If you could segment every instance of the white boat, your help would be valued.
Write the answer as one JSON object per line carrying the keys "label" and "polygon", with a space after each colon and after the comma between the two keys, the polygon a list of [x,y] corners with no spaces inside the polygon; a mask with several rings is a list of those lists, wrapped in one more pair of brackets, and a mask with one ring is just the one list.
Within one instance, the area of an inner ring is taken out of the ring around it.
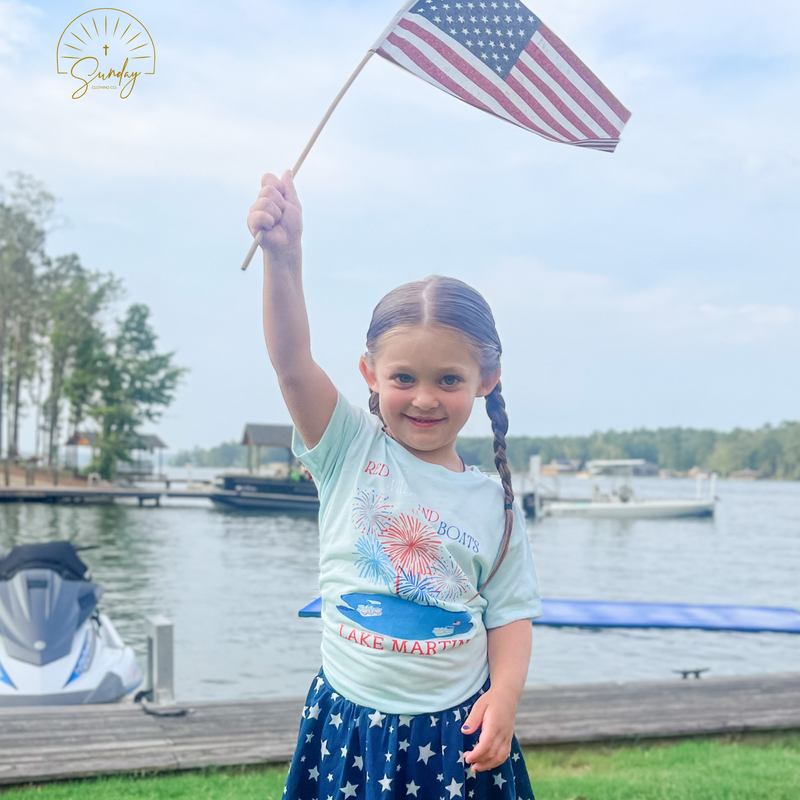
{"label": "white boat", "polygon": [[618,482],[609,493],[603,493],[596,484],[590,498],[568,498],[558,496],[558,492],[549,492],[542,486],[538,472],[538,457],[532,457],[530,477],[534,488],[531,501],[526,498],[525,508],[532,510],[537,517],[556,516],[570,516],[587,518],[642,519],[663,519],[713,516],[715,509],[716,473],[710,476],[708,494],[703,493],[702,478],[698,476],[696,498],[638,498],[630,482],[633,467],[639,460],[608,460],[601,462],[605,472],[613,475]]}
{"label": "white boat", "polygon": [[624,501],[613,495],[607,500],[569,500],[543,501],[542,514],[546,516],[575,516],[599,518],[655,519],[659,518],[704,517],[713,516],[715,504],[714,499],[696,500],[670,499],[642,499],[634,498]]}

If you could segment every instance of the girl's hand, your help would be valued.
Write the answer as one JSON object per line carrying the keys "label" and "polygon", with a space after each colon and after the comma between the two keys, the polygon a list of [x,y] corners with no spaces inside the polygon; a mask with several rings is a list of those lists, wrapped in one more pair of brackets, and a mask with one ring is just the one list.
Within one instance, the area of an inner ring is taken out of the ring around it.
{"label": "girl's hand", "polygon": [[465,754],[465,760],[475,772],[490,770],[502,764],[510,755],[517,700],[513,697],[492,687],[476,701],[462,728],[463,733],[470,734],[481,728],[478,744],[470,751]]}
{"label": "girl's hand", "polygon": [[302,229],[302,210],[293,184],[291,172],[287,170],[280,179],[269,173],[264,175],[261,182],[262,188],[247,217],[248,228],[254,237],[261,231],[261,247],[269,257],[278,258],[287,255],[294,255],[299,248]]}

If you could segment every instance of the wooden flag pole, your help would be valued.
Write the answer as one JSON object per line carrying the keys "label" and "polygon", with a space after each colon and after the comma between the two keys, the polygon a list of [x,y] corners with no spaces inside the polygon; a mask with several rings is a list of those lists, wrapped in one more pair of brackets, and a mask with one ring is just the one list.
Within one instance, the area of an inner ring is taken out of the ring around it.
{"label": "wooden flag pole", "polygon": [[[355,70],[344,85],[328,109],[297,161],[292,171],[292,177],[296,175],[322,130],[338,104],[355,79],[364,67],[374,52],[372,48],[365,55]],[[259,231],[253,241],[242,265],[241,269],[246,270],[255,254],[262,238],[262,232]]]}

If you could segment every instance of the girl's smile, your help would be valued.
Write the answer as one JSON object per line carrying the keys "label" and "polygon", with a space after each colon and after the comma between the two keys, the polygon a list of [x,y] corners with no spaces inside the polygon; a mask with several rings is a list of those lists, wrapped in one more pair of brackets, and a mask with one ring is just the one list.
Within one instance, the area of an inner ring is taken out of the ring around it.
{"label": "girl's smile", "polygon": [[498,374],[483,380],[474,348],[465,336],[452,328],[419,325],[394,328],[380,345],[373,358],[362,356],[361,370],[371,390],[378,393],[381,413],[387,433],[413,454],[425,461],[439,464],[455,471],[461,471],[462,467],[454,446],[456,437],[469,418],[476,397],[483,397],[491,391],[498,379]]}

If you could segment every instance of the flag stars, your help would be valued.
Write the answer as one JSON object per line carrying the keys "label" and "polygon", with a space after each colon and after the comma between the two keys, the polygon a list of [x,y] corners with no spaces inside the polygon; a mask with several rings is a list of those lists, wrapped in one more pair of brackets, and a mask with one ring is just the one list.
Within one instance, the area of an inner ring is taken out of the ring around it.
{"label": "flag stars", "polygon": [[318,780],[319,775],[319,771],[317,767],[313,767],[315,768],[309,769],[309,780]]}
{"label": "flag stars", "polygon": [[353,768],[358,768],[358,769],[363,771],[363,757],[359,756],[354,756],[354,759]]}
{"label": "flag stars", "polygon": [[354,785],[347,781],[346,786],[339,789],[339,791],[343,793],[344,798],[356,797],[356,793],[357,785]]}
{"label": "flag stars", "polygon": [[471,40],[467,40],[466,43],[467,46],[471,48],[473,47],[473,43]]}
{"label": "flag stars", "polygon": [[341,749],[341,756],[342,758],[346,758],[348,750],[347,746],[343,746]]}
{"label": "flag stars", "polygon": [[434,21],[438,23],[441,22],[441,18],[439,16],[435,16],[437,17],[434,17]]}
{"label": "flag stars", "polygon": [[382,792],[391,790],[391,783],[393,779],[385,775],[384,778],[378,781],[382,788]]}

